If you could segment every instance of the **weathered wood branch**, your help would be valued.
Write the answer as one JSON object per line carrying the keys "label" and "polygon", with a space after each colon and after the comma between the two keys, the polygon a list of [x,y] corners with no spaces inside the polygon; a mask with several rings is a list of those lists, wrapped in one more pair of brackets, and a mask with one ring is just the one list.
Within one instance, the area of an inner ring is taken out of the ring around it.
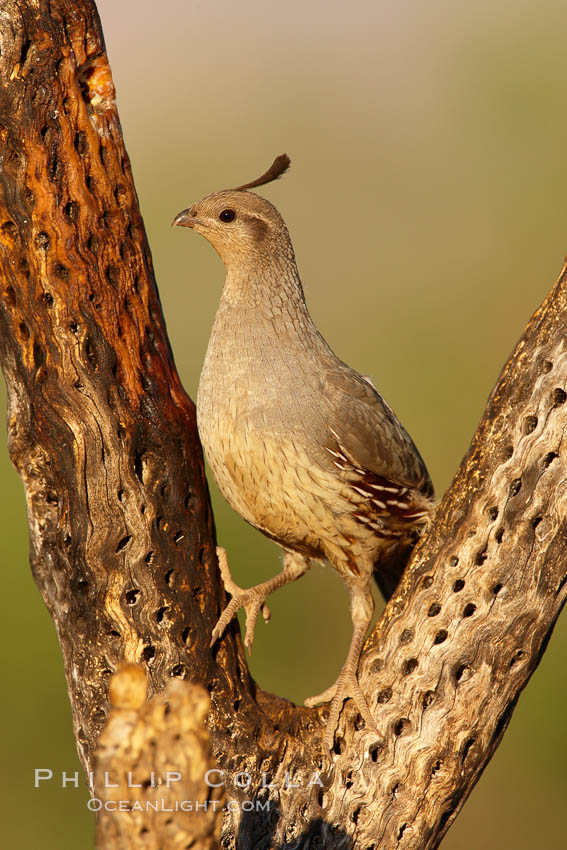
{"label": "weathered wood branch", "polygon": [[[0,284],[0,354],[8,387],[10,452],[27,494],[33,575],[58,627],[81,759],[89,771],[108,710],[108,679],[124,660],[145,666],[152,706],[188,705],[182,690],[164,692],[173,677],[202,684],[211,696],[208,727],[213,755],[201,759],[224,770],[227,797],[270,804],[270,810],[226,812],[222,846],[306,847],[316,836],[323,847],[430,848],[436,847],[499,743],[519,694],[537,665],[567,593],[567,546],[564,430],[567,424],[565,331],[567,268],[525,331],[498,382],[468,454],[439,509],[434,527],[415,555],[366,648],[360,675],[384,737],[367,733],[348,702],[344,708],[336,748],[330,756],[321,749],[322,711],[309,711],[257,690],[249,675],[235,626],[213,651],[208,640],[223,600],[214,557],[214,534],[193,407],[180,385],[168,343],[149,253],[116,111],[112,81],[96,10],[91,0],[6,0],[0,10]],[[156,714],[138,705],[129,725],[154,723],[151,739],[161,752],[160,764],[186,765],[189,727],[155,727]],[[107,814],[100,821],[99,847],[153,846],[157,822],[129,813],[131,832]],[[117,713],[113,713],[101,741],[97,772],[115,758]],[[158,837],[170,847],[186,826],[176,812],[173,830]],[[191,838],[211,847],[217,826],[213,817],[210,828]],[[132,751],[119,757],[123,770],[137,763]],[[249,787],[238,787],[237,772],[250,774]]]}
{"label": "weathered wood branch", "polygon": [[[136,848],[143,846],[145,850],[159,850],[164,847],[183,850],[188,847],[212,850],[218,846],[223,810],[227,803],[222,785],[216,782],[217,774],[210,752],[210,742],[205,721],[210,707],[209,697],[204,687],[177,679],[169,683],[165,691],[146,701],[146,678],[141,665],[125,664],[112,678],[109,692],[111,708],[108,721],[100,737],[93,785],[96,791],[90,802],[93,810],[99,812],[97,827],[97,846],[104,848]],[[209,770],[214,787],[206,785]]]}

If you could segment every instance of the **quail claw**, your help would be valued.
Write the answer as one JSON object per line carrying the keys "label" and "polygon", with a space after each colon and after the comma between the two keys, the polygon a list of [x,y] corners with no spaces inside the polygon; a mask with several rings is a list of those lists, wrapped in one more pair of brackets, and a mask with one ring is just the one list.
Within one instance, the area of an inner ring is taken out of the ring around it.
{"label": "quail claw", "polygon": [[324,735],[324,742],[327,749],[332,750],[334,742],[334,737],[343,703],[346,699],[351,698],[364,720],[367,729],[382,737],[377,727],[365,697],[360,687],[356,673],[345,665],[336,682],[322,693],[305,700],[304,704],[310,708],[325,702],[331,702],[328,718]]}
{"label": "quail claw", "polygon": [[228,593],[233,597],[223,611],[212,632],[211,647],[221,637],[225,630],[240,608],[244,608],[246,616],[245,623],[245,637],[244,642],[249,654],[251,654],[256,624],[259,611],[262,612],[263,619],[267,623],[272,615],[265,601],[268,592],[263,592],[262,585],[248,589],[242,588],[234,582],[230,573],[226,551],[223,547],[217,547],[217,557],[224,586]]}

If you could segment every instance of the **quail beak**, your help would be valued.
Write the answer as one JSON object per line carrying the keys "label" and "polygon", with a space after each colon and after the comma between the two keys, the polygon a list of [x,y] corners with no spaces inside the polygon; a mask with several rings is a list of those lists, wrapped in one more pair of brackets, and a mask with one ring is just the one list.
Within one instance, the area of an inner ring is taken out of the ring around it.
{"label": "quail beak", "polygon": [[198,224],[198,220],[193,212],[192,214],[190,207],[178,213],[172,222],[172,226],[183,226],[193,228],[195,224]]}

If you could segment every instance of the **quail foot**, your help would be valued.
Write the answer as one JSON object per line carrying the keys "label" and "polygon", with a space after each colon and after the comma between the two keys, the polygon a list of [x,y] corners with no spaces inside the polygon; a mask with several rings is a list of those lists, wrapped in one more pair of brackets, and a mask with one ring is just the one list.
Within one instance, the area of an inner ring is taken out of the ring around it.
{"label": "quail foot", "polygon": [[403,568],[403,559],[431,518],[433,490],[424,462],[409,435],[371,382],[340,360],[322,337],[308,312],[289,234],[284,221],[273,205],[250,190],[278,178],[290,165],[286,154],[279,156],[265,174],[248,184],[208,195],[177,215],[173,224],[189,227],[204,236],[215,248],[226,266],[226,277],[199,383],[197,406],[198,429],[214,478],[227,501],[241,516],[284,549],[283,570],[272,579],[245,591],[232,582],[224,550],[218,550],[223,580],[232,598],[213,630],[212,641],[216,641],[241,607],[246,611],[246,646],[251,649],[257,615],[270,616],[265,601],[273,590],[299,578],[307,571],[312,560],[327,560],[343,578],[349,592],[353,634],[346,661],[334,686],[305,704],[331,701],[324,743],[331,749],[343,701],[351,697],[368,727],[378,732],[373,713],[375,699],[363,695],[357,677],[358,660],[374,611],[371,584],[373,573],[385,595],[391,593]]}

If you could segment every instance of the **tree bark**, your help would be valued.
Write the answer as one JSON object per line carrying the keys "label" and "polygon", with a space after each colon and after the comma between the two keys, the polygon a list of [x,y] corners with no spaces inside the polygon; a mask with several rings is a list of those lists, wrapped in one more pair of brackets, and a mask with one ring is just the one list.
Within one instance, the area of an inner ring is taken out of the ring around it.
{"label": "tree bark", "polygon": [[[0,271],[2,288],[0,354],[8,388],[10,455],[26,487],[33,575],[56,624],[67,677],[79,753],[87,772],[95,770],[95,797],[108,801],[103,768],[116,771],[129,800],[128,771],[152,772],[152,764],[186,769],[176,799],[198,794],[251,805],[231,806],[221,815],[205,813],[195,829],[182,811],[167,815],[101,812],[98,847],[222,847],[436,848],[499,743],[521,691],[538,663],[567,594],[567,544],[564,431],[567,423],[565,329],[567,267],[527,327],[494,390],[471,447],[439,509],[432,530],[415,551],[398,588],[367,644],[359,675],[383,736],[367,732],[349,701],[345,704],[333,753],[322,749],[324,709],[306,710],[257,689],[248,672],[236,625],[210,650],[210,633],[225,599],[216,567],[214,532],[193,405],[181,387],[167,339],[148,248],[114,100],[114,91],[97,13],[92,0],[5,0],[0,11]],[[191,763],[219,768],[224,783],[221,791],[207,790],[190,772]],[[150,702],[140,697],[136,678],[144,668]],[[111,679],[115,695],[109,717],[109,680],[123,661],[140,666],[123,668]],[[146,784],[135,799],[152,800],[156,790]],[[147,758],[140,741],[150,741],[156,759]],[[201,723],[210,697],[206,731]]]}

